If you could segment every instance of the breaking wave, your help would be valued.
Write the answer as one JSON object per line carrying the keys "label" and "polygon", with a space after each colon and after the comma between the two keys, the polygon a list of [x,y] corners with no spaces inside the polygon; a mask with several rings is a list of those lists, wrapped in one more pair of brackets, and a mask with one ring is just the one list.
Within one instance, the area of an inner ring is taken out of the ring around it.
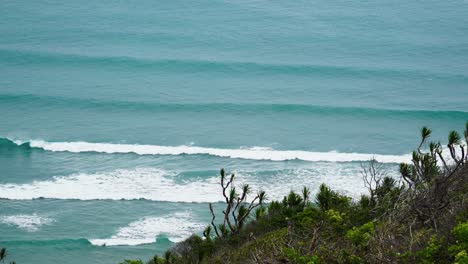
{"label": "breaking wave", "polygon": [[208,155],[221,157],[238,159],[279,161],[298,160],[316,162],[320,161],[331,162],[343,162],[366,161],[374,158],[383,163],[396,163],[407,162],[411,160],[411,155],[407,154],[403,155],[389,155],[375,154],[353,153],[342,153],[333,151],[329,152],[316,152],[300,150],[277,150],[269,148],[260,147],[233,149],[224,149],[183,145],[179,146],[170,146],[127,144],[101,143],[79,142],[51,142],[40,140],[20,141],[22,140],[8,140],[9,144],[13,143],[21,147],[26,147],[42,149],[47,151],[60,152],[69,152],[76,153],[89,152],[113,154],[120,154],[131,153],[141,155]]}
{"label": "breaking wave", "polygon": [[40,216],[36,214],[27,215],[25,214],[19,214],[21,215],[16,215],[0,216],[0,223],[1,223],[14,226],[25,231],[32,232],[38,231],[40,228],[42,226],[51,224],[54,220],[50,218]]}
{"label": "breaking wave", "polygon": [[128,200],[142,199],[158,201],[185,202],[205,202],[220,201],[217,187],[217,179],[215,178],[203,181],[196,181],[184,183],[177,183],[171,178],[174,174],[162,170],[149,168],[138,168],[134,170],[119,170],[108,172],[89,174],[82,173],[65,176],[58,176],[54,177],[50,180],[38,181],[22,184],[4,184],[0,185],[0,198],[23,200],[42,198],[63,199],[96,200],[119,200],[123,199]]}
{"label": "breaking wave", "polygon": [[143,244],[148,244],[156,242],[158,236],[165,236],[172,242],[179,242],[193,234],[201,231],[205,225],[197,222],[193,222],[191,215],[184,212],[162,217],[154,217],[150,216],[142,218],[125,226],[118,229],[116,234],[111,236],[110,238],[98,239],[88,239],[93,245],[102,246],[110,246],[129,245],[131,246]]}
{"label": "breaking wave", "polygon": [[[154,168],[135,168],[93,173],[81,173],[64,176],[56,176],[50,179],[20,184],[10,183],[0,184],[0,198],[15,200],[26,200],[42,198],[57,199],[98,200],[135,200],[139,199],[155,201],[200,203],[209,202],[218,202],[223,200],[219,188],[219,177],[216,171],[209,175],[201,177],[193,177],[198,173],[194,172],[189,178],[183,173],[177,173]],[[351,196],[358,196],[365,192],[360,173],[361,168],[358,164],[334,163],[315,163],[312,168],[307,168],[263,171],[235,171],[238,184],[247,183],[251,185],[253,190],[268,190],[267,194],[270,200],[277,200],[288,194],[290,190],[300,191],[303,186],[310,186],[312,193],[316,192],[320,184],[324,183]],[[389,171],[390,175],[396,177],[397,173],[396,169]]]}

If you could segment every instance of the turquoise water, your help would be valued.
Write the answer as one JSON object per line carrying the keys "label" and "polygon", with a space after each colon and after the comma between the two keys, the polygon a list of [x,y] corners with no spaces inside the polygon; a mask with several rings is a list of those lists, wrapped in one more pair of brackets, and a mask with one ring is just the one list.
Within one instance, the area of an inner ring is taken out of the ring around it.
{"label": "turquoise water", "polygon": [[322,181],[354,197],[364,192],[359,172],[361,163],[373,157],[385,163],[390,175],[397,176],[397,163],[407,160],[418,139],[418,129],[424,125],[432,127],[434,140],[444,140],[449,129],[461,129],[468,118],[468,8],[467,1],[226,1],[103,1],[93,2],[40,0],[36,1],[2,0],[0,4],[0,187],[0,237],[0,246],[10,249],[9,259],[22,263],[117,263],[125,258],[148,258],[190,235],[201,231],[210,219],[207,203],[220,201],[217,179],[218,168],[224,167],[238,175],[238,180],[266,190],[271,199],[278,199],[288,192],[307,185],[315,192]]}

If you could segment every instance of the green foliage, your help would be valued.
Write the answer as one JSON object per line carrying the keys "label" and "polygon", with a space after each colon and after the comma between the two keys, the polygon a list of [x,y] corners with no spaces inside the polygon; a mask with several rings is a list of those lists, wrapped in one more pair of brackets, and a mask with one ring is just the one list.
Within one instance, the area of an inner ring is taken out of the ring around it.
{"label": "green foliage", "polygon": [[[287,238],[287,228],[282,228],[277,230],[263,234],[262,236],[254,240],[250,240],[241,246],[235,251],[229,250],[228,254],[231,261],[231,263],[245,263],[245,260],[251,258],[253,252],[259,253],[259,257],[262,257],[264,255],[269,256],[277,250],[278,245],[283,245]],[[220,263],[226,263],[226,259],[222,259],[224,260]]]}
{"label": "green foliage", "polygon": [[319,188],[319,192],[317,193],[315,201],[317,205],[322,211],[326,211],[330,209],[336,209],[342,211],[342,209],[347,208],[349,207],[351,199],[348,197],[341,195],[338,193],[332,190],[327,186],[325,184],[321,184]]}
{"label": "green foliage", "polygon": [[310,256],[308,255],[303,255],[299,252],[293,248],[289,248],[285,247],[282,250],[283,255],[292,263],[301,264],[314,264],[319,263],[319,257],[315,255]]}
{"label": "green foliage", "polygon": [[432,130],[428,128],[425,125],[421,130],[421,136],[423,140],[423,142],[429,137],[432,132]]}
{"label": "green foliage", "polygon": [[162,258],[157,255],[156,255],[147,263],[150,264],[168,264],[172,263],[172,258],[168,258],[170,259],[167,261],[166,260]]}
{"label": "green foliage", "polygon": [[309,201],[310,197],[310,189],[308,187],[304,186],[302,190],[302,200],[304,201],[305,205],[307,205]]}
{"label": "green foliage", "polygon": [[126,259],[127,260],[123,260],[125,261],[120,263],[121,264],[144,264],[142,260],[130,260]]}
{"label": "green foliage", "polygon": [[455,244],[450,246],[449,249],[450,254],[455,257],[455,263],[468,263],[468,254],[467,256],[468,248],[468,222],[463,222],[454,227],[451,232],[455,238]]}
{"label": "green foliage", "polygon": [[4,261],[5,257],[6,259],[7,253],[6,248],[1,248],[0,251],[0,261]]}
{"label": "green foliage", "polygon": [[339,225],[343,223],[345,215],[346,215],[345,213],[341,213],[335,210],[331,209],[330,209],[325,212],[326,218],[327,220],[336,225]]}
{"label": "green foliage", "polygon": [[436,235],[432,235],[428,242],[426,247],[423,249],[415,253],[419,258],[420,256],[420,261],[423,263],[435,263],[440,252],[442,247],[441,241]]}
{"label": "green foliage", "polygon": [[233,182],[235,175],[231,174],[230,179],[226,178],[226,174],[224,169],[220,169],[220,173],[221,179],[220,184],[225,203],[224,204],[225,207],[222,211],[222,221],[217,226],[215,223],[216,216],[213,208],[213,204],[209,202],[209,208],[212,215],[211,226],[213,227],[214,233],[218,238],[225,238],[230,234],[238,234],[249,219],[250,213],[256,208],[263,205],[267,198],[265,191],[260,191],[252,198],[250,202],[247,201],[247,197],[251,192],[251,187],[247,184],[240,186],[241,191],[239,194]]}
{"label": "green foliage", "polygon": [[302,196],[292,191],[286,196],[285,196],[281,202],[273,201],[268,206],[267,210],[259,212],[264,216],[256,219],[258,223],[263,226],[267,225],[266,230],[279,229],[287,226],[289,220],[293,218],[298,214],[305,210],[307,206],[307,202],[309,193],[307,188],[303,190],[303,194]]}
{"label": "green foliage", "polygon": [[448,136],[448,144],[451,145],[459,145],[461,142],[461,138],[458,132],[456,131],[450,131],[449,135]]}
{"label": "green foliage", "polygon": [[293,209],[301,210],[304,206],[303,200],[304,201],[300,195],[292,191],[291,191],[288,196],[284,197],[283,202],[282,202],[285,207]]}
{"label": "green foliage", "polygon": [[265,216],[266,212],[266,207],[260,207],[255,210],[255,220],[258,221],[260,220]]}
{"label": "green foliage", "polygon": [[298,213],[292,218],[295,224],[299,227],[309,228],[311,226],[317,222],[322,219],[322,212],[321,212],[315,207],[308,207],[303,210],[303,211]]}
{"label": "green foliage", "polygon": [[[454,131],[450,132],[448,146],[452,160],[445,160],[440,143],[427,142],[433,131],[424,126],[420,133],[421,139],[418,149],[413,152],[411,164],[400,164],[401,180],[386,176],[385,172],[379,173],[380,166],[376,160],[368,162],[373,165],[364,173],[365,187],[369,189],[369,195],[363,195],[356,201],[333,190],[324,184],[320,185],[318,193],[311,199],[310,190],[305,187],[298,193],[292,191],[281,200],[255,206],[256,202],[250,203],[246,201],[246,195],[251,192],[248,184],[236,188],[232,186],[233,174],[229,176],[221,169],[221,184],[226,204],[226,211],[217,219],[211,205],[212,221],[203,233],[204,239],[195,235],[176,245],[161,258],[156,256],[149,264],[254,263],[357,263],[449,263],[468,264],[468,230],[466,196],[468,189],[468,160],[460,135]],[[255,197],[260,204],[265,200],[265,192],[260,192]],[[228,219],[237,226],[233,228],[221,224]],[[142,264],[138,260],[134,262],[129,260],[121,264]],[[468,142],[468,121],[464,136]],[[443,162],[440,168],[437,162]]]}
{"label": "green foliage", "polygon": [[468,255],[466,250],[463,250],[459,252],[455,255],[455,264],[468,264]]}
{"label": "green foliage", "polygon": [[396,182],[394,178],[388,177],[384,177],[381,185],[376,188],[376,193],[377,197],[379,200],[384,199],[385,196],[394,190],[396,186]]}
{"label": "green foliage", "polygon": [[466,140],[468,143],[468,120],[465,125],[465,129],[464,134]]}
{"label": "green foliage", "polygon": [[452,233],[455,237],[457,240],[457,242],[461,243],[468,244],[468,222],[464,222],[459,224],[453,228]]}
{"label": "green foliage", "polygon": [[334,192],[324,184],[321,184],[319,188],[319,192],[316,196],[316,203],[322,211],[325,211],[330,209],[333,198],[334,197],[336,196]]}
{"label": "green foliage", "polygon": [[350,240],[355,246],[360,247],[367,247],[369,244],[370,239],[374,231],[374,226],[372,222],[369,222],[359,227],[354,227],[346,233],[346,239]]}
{"label": "green foliage", "polygon": [[358,204],[362,210],[370,211],[371,208],[372,210],[373,204],[369,196],[367,195],[361,195],[360,199],[359,200]]}
{"label": "green foliage", "polygon": [[190,262],[191,263],[197,263],[207,256],[211,255],[213,248],[213,241],[208,239],[204,240],[197,235],[193,235],[186,240],[178,245],[178,252],[181,258]]}
{"label": "green foliage", "polygon": [[356,255],[350,253],[346,250],[342,250],[341,255],[342,258],[344,263],[351,264],[359,264],[363,263],[362,258]]}
{"label": "green foliage", "polygon": [[[0,261],[3,262],[4,262],[8,254],[7,255],[7,251],[6,248],[0,248]],[[10,264],[16,264],[16,262],[15,261],[11,261]]]}

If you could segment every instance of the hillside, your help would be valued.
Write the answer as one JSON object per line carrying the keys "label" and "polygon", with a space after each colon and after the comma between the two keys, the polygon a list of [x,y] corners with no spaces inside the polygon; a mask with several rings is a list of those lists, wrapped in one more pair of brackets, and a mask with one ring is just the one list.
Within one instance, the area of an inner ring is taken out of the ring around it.
{"label": "hillside", "polygon": [[[429,141],[432,130],[425,127],[421,129],[421,141],[417,150],[413,151],[412,164],[400,164],[401,179],[388,178],[381,164],[374,160],[364,164],[362,169],[363,181],[369,192],[358,200],[354,200],[331,189],[322,183],[316,197],[311,197],[308,189],[304,188],[301,194],[292,192],[281,201],[266,202],[266,192],[259,192],[250,200],[246,198],[251,192],[249,185],[233,188],[235,175],[229,175],[222,169],[220,175],[220,185],[225,201],[223,213],[217,216],[210,203],[213,220],[207,227],[201,237],[194,235],[166,252],[165,256],[156,256],[147,263],[307,263],[468,263],[468,155],[465,148],[468,141],[468,122],[464,132],[464,139],[455,131],[450,132],[446,148],[439,143]],[[142,263],[144,262],[127,260],[123,263]]]}

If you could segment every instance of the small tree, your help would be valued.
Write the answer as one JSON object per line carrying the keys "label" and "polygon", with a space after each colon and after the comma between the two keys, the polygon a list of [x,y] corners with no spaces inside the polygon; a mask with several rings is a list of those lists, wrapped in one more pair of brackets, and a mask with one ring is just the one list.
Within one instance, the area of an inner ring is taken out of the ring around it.
{"label": "small tree", "polygon": [[365,196],[361,197],[360,203],[364,208],[369,208],[371,213],[379,217],[390,211],[387,210],[394,206],[403,187],[400,182],[391,177],[387,176],[387,171],[383,164],[372,158],[368,163],[361,163],[361,167],[362,169],[361,174],[364,182],[364,186],[368,189],[369,197]]}
{"label": "small tree", "polygon": [[382,163],[380,163],[373,157],[367,164],[361,163],[361,174],[364,182],[364,186],[368,189],[370,197],[370,202],[373,207],[377,202],[377,193],[380,188],[387,173],[387,171],[384,167]]}
{"label": "small tree", "polygon": [[[266,196],[264,191],[261,191],[256,194],[250,202],[248,202],[248,196],[251,192],[251,187],[247,184],[240,186],[240,193],[238,193],[237,188],[233,186],[233,183],[235,175],[233,174],[227,177],[224,169],[220,169],[220,174],[221,178],[220,183],[225,203],[225,209],[222,211],[223,215],[223,222],[217,226],[215,223],[216,215],[215,215],[212,202],[209,204],[209,208],[212,215],[211,225],[217,237],[224,237],[230,233],[233,234],[237,234],[242,227],[252,211],[256,208],[263,205],[266,200]],[[205,237],[210,238],[211,228],[207,228],[204,233]]]}
{"label": "small tree", "polygon": [[324,212],[325,212],[331,209],[335,209],[340,210],[348,207],[350,202],[350,198],[340,194],[337,192],[332,190],[331,188],[324,184],[321,184],[319,188],[319,192],[316,194],[315,199],[315,203],[320,210]]}
{"label": "small tree", "polygon": [[[425,224],[429,224],[437,231],[437,218],[450,204],[450,192],[464,184],[458,184],[458,181],[463,181],[464,177],[453,177],[459,173],[464,164],[468,162],[468,153],[464,150],[468,141],[468,121],[465,126],[465,142],[462,142],[461,136],[455,131],[451,131],[448,136],[448,142],[447,146],[450,153],[450,157],[444,157],[442,146],[439,141],[426,143],[432,132],[429,128],[425,127],[421,128],[421,140],[417,150],[413,151],[411,164],[403,163],[400,164],[400,171],[402,178],[408,185],[408,189],[406,193],[410,207],[420,221]],[[427,145],[428,149],[424,152],[422,148]],[[442,166],[437,165],[440,160]]]}

